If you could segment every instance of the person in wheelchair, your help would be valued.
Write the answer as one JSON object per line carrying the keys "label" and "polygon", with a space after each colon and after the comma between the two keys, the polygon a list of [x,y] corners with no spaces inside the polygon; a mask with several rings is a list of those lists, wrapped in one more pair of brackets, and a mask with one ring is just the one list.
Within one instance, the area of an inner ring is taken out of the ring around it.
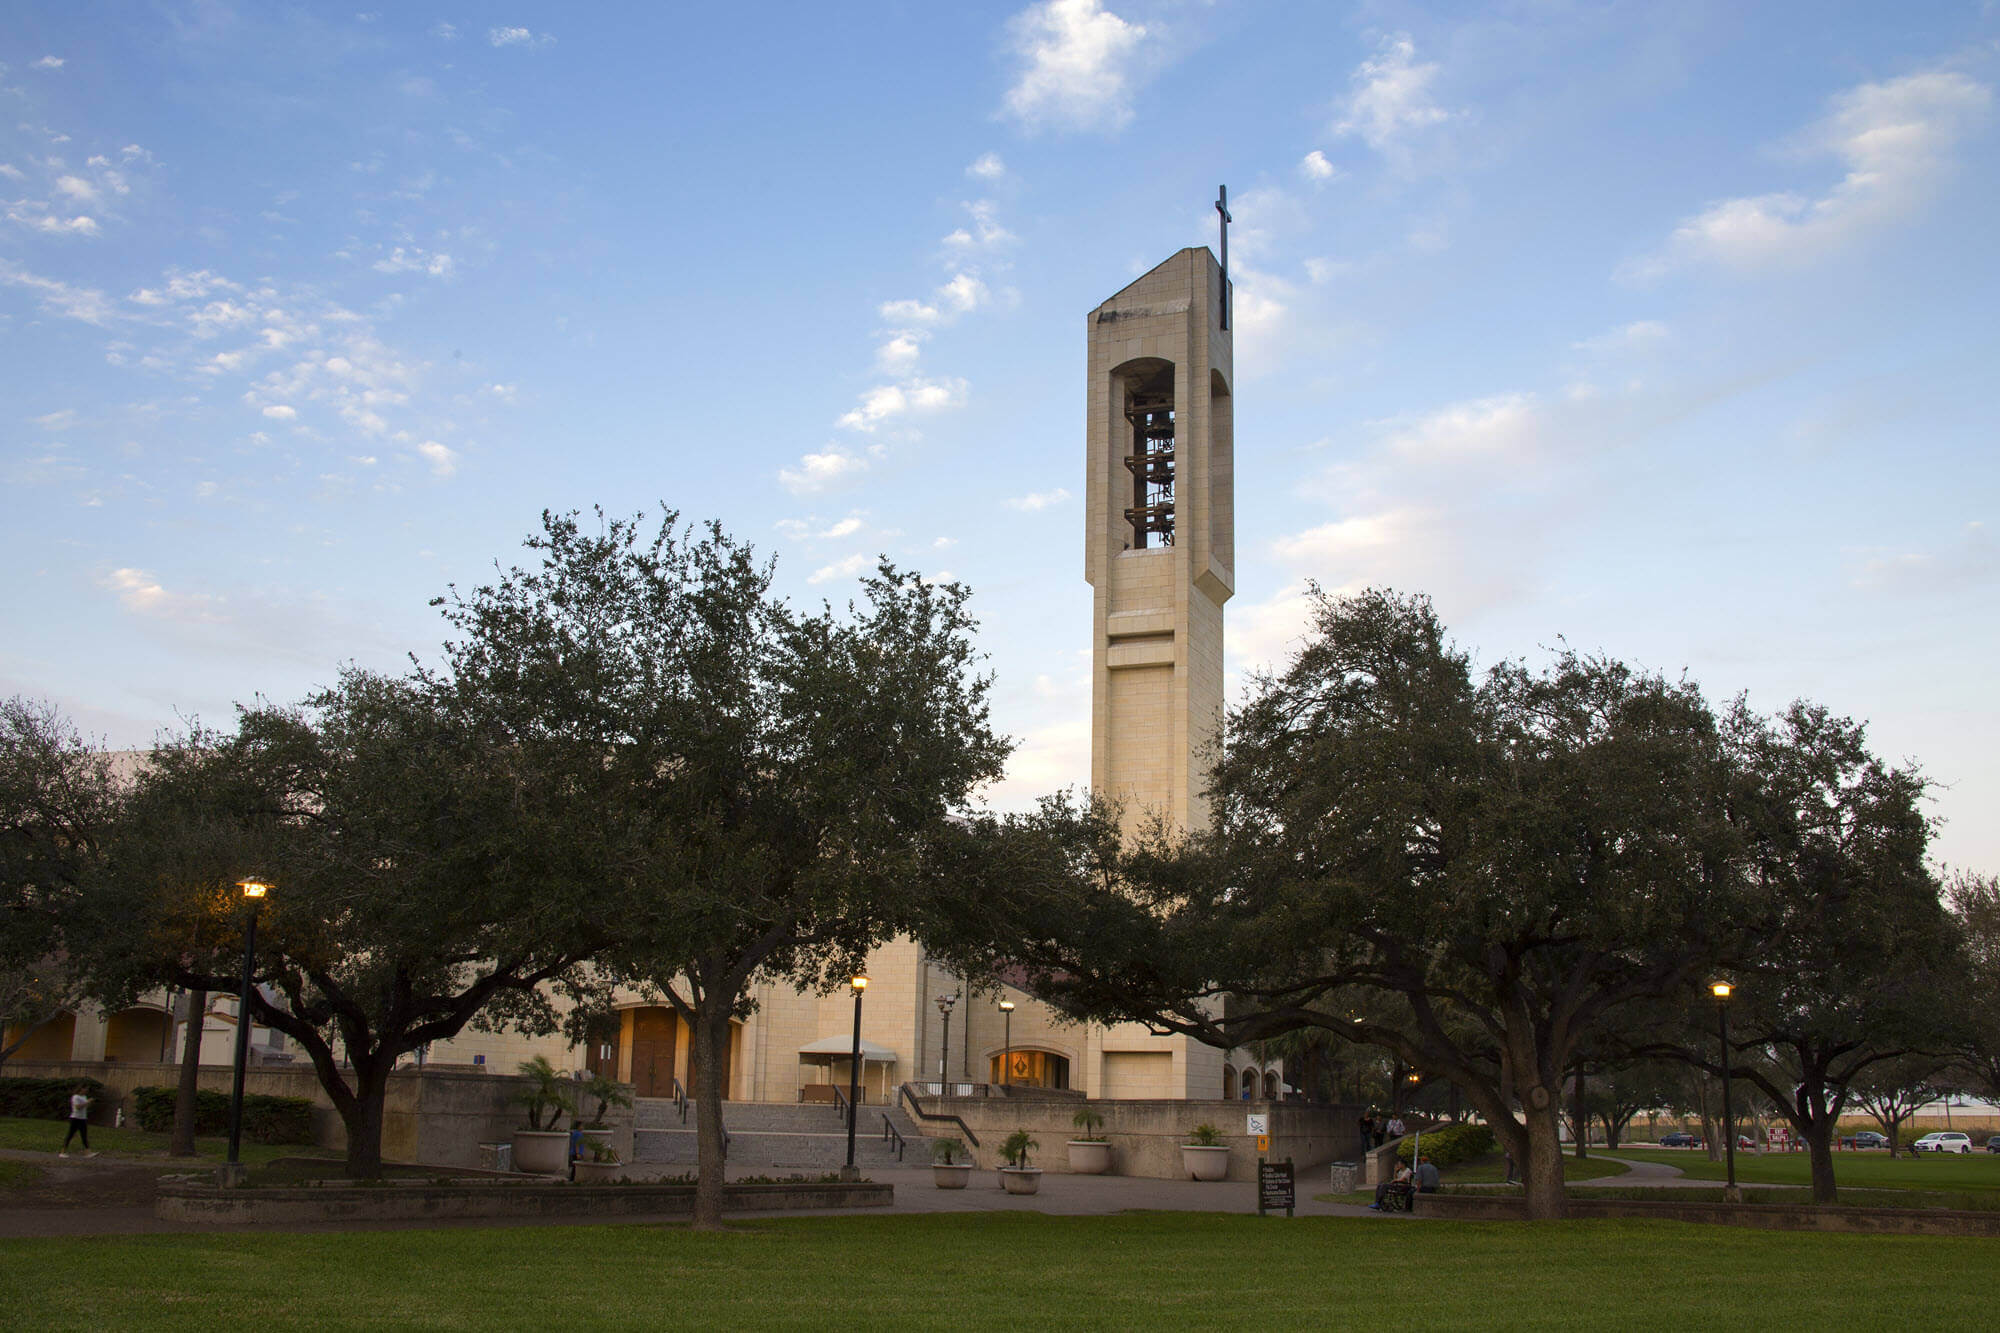
{"label": "person in wheelchair", "polygon": [[1412,1211],[1414,1195],[1418,1193],[1436,1193],[1440,1186],[1440,1174],[1428,1155],[1422,1155],[1413,1171],[1409,1166],[1400,1166],[1394,1179],[1377,1186],[1376,1201],[1370,1208],[1380,1211]]}

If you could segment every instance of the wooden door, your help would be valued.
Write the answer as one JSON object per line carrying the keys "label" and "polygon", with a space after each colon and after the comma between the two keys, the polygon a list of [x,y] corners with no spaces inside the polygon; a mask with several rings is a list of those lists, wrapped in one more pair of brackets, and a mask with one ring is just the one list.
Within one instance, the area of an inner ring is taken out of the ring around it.
{"label": "wooden door", "polygon": [[678,1018],[672,1010],[664,1007],[649,1007],[632,1010],[632,1079],[636,1097],[672,1097],[677,1052]]}

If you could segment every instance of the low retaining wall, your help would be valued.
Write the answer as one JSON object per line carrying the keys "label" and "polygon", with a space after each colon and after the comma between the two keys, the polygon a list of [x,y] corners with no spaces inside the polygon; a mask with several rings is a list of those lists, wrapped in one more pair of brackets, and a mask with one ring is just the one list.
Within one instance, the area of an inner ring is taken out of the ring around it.
{"label": "low retaining wall", "polygon": [[[522,1122],[522,1112],[512,1099],[527,1083],[511,1075],[413,1068],[391,1074],[385,1096],[382,1148],[384,1159],[470,1168],[482,1165],[480,1143],[508,1141]],[[105,1094],[92,1109],[92,1123],[109,1124],[121,1108],[128,1124],[136,1124],[132,1090],[140,1086],[177,1087],[179,1065],[124,1062],[30,1062],[11,1060],[7,1074],[65,1079],[94,1078],[105,1084]],[[322,1148],[345,1149],[346,1131],[311,1066],[252,1066],[247,1069],[245,1093],[306,1098],[313,1102],[314,1144]],[[624,1161],[633,1158],[633,1109],[612,1107],[607,1116],[613,1146]],[[227,1066],[202,1066],[199,1087],[228,1092],[233,1071]]]}
{"label": "low retaining wall", "polygon": [[[1579,1198],[1572,1193],[1568,1204],[1571,1219],[1640,1219],[1685,1221],[1762,1229],[1958,1236],[2000,1236],[2000,1212],[1907,1208],[1880,1208],[1775,1204],[1729,1204],[1724,1202]],[[1526,1199],[1515,1195],[1440,1193],[1416,1196],[1416,1214],[1458,1220],[1526,1220]]]}
{"label": "low retaining wall", "polygon": [[[1040,1144],[1030,1161],[1050,1173],[1069,1173],[1066,1143],[1082,1132],[1071,1124],[1075,1111],[1084,1104],[1106,1118],[1097,1134],[1112,1146],[1112,1173],[1134,1178],[1185,1179],[1180,1150],[1194,1125],[1210,1122],[1222,1132],[1220,1142],[1231,1149],[1227,1180],[1254,1182],[1257,1154],[1256,1139],[1247,1133],[1246,1115],[1266,1115],[1270,1130],[1269,1160],[1291,1159],[1300,1170],[1352,1154],[1360,1108],[1302,1102],[1077,1099],[923,1096],[916,1100],[925,1112],[959,1116],[980,1140],[970,1156],[979,1167],[999,1167],[999,1144],[1016,1129],[1026,1129]],[[918,1129],[927,1136],[959,1138],[958,1128],[947,1121],[918,1120]]]}
{"label": "low retaining wall", "polygon": [[[237,1225],[272,1225],[347,1222],[523,1218],[571,1219],[634,1216],[692,1216],[695,1191],[693,1184],[659,1185],[486,1184],[482,1185],[401,1185],[280,1188],[230,1188],[162,1183],[155,1196],[155,1217],[168,1221]],[[728,1184],[724,1190],[724,1211],[735,1213],[892,1206],[893,1185],[859,1182],[799,1184]]]}

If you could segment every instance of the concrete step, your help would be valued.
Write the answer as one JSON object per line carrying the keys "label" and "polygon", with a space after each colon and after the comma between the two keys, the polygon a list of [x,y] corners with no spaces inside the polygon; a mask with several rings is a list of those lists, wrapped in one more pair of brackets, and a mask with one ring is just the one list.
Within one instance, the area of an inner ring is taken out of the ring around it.
{"label": "concrete step", "polygon": [[[731,1134],[741,1132],[804,1133],[844,1132],[845,1112],[838,1105],[725,1101],[722,1110],[724,1125]],[[692,1129],[696,1120],[691,1104],[684,1122],[672,1099],[640,1099],[634,1103],[636,1129]],[[860,1132],[880,1132],[881,1114],[888,1109],[878,1104],[863,1104],[859,1122]],[[906,1117],[891,1116],[899,1131],[908,1136],[912,1129]]]}
{"label": "concrete step", "polygon": [[[835,1170],[846,1163],[846,1133],[797,1133],[731,1130],[728,1161],[732,1167],[780,1167],[796,1169]],[[697,1161],[698,1135],[692,1130],[635,1130],[634,1161],[649,1164],[693,1164]],[[897,1162],[893,1144],[884,1141],[877,1135],[857,1134],[854,1153],[857,1165],[888,1166]],[[911,1144],[905,1161],[928,1160],[928,1147]]]}

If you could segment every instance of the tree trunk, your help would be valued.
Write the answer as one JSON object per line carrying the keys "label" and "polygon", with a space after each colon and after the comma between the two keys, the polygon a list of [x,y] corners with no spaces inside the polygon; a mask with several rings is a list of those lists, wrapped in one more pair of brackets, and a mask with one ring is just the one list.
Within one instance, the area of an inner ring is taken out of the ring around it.
{"label": "tree trunk", "polygon": [[1567,1216],[1567,1209],[1556,1099],[1540,1088],[1545,1105],[1537,1110],[1531,1103],[1523,1109],[1528,1149],[1526,1161],[1521,1164],[1529,1218],[1540,1220],[1560,1219]]}
{"label": "tree trunk", "polygon": [[380,1179],[384,1173],[381,1145],[387,1080],[395,1058],[375,1056],[354,1061],[353,1097],[345,1102],[337,1101],[336,1108],[342,1116],[347,1138],[345,1173],[348,1178],[360,1180]]}
{"label": "tree trunk", "polygon": [[207,1006],[207,992],[202,989],[190,989],[186,994],[187,1025],[179,1073],[169,1154],[178,1157],[190,1157],[196,1154],[195,1141],[200,1053]]}
{"label": "tree trunk", "polygon": [[722,1086],[730,1009],[729,1000],[710,994],[697,1015],[693,1030],[697,1135],[697,1181],[693,1225],[696,1230],[721,1230],[726,1157],[723,1137]]}
{"label": "tree trunk", "polygon": [[1575,1128],[1574,1156],[1580,1161],[1588,1158],[1589,1117],[1586,1106],[1586,1078],[1580,1070],[1575,1077],[1573,1113],[1572,1122]]}
{"label": "tree trunk", "polygon": [[1810,1154],[1813,1199],[1816,1204],[1834,1204],[1837,1199],[1837,1194],[1831,1145],[1837,1131],[1837,1119],[1828,1118],[1810,1123],[1804,1130]]}

